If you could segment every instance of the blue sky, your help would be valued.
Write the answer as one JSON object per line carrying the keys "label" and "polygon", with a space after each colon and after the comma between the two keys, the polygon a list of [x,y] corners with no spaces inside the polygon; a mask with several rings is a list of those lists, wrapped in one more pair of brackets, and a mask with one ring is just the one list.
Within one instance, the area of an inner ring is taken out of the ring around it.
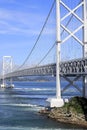
{"label": "blue sky", "polygon": [[[42,27],[50,9],[52,4],[54,0],[0,0],[0,60],[1,60],[3,56],[8,55],[12,56],[15,63],[16,64],[21,65],[27,56],[30,52],[35,42]],[[43,34],[40,39],[35,49],[27,64],[34,65],[32,64],[37,64],[43,57],[45,54],[54,43],[56,39],[56,24],[55,5],[54,8],[49,19],[47,24],[44,30]],[[77,44],[72,44],[72,48],[70,44],[70,43],[74,43],[76,42],[72,39],[70,39],[67,45],[62,47],[62,56],[64,60],[71,55],[71,57],[78,57],[81,53],[81,46]],[[54,48],[51,54],[47,57],[46,61],[43,62],[48,63],[53,62],[55,61],[56,49],[57,48]],[[69,1],[68,4],[70,5],[67,5],[73,9],[73,5],[74,7],[77,1],[79,3],[80,0],[72,2],[72,0],[71,1],[71,5]],[[69,12],[63,7],[62,7],[62,15],[64,15]],[[74,18],[74,23],[78,25],[78,23]],[[72,27],[73,29],[75,25],[73,25],[73,23],[70,24],[74,26]],[[76,11],[80,14],[81,14],[80,11]],[[65,0],[66,2],[68,1],[66,0]],[[67,49],[68,47],[69,49],[69,50]],[[71,51],[70,49],[71,47]],[[76,47],[76,51],[75,49]]]}
{"label": "blue sky", "polygon": [[[53,0],[0,0],[0,58],[5,55],[11,55],[13,58],[15,63],[18,64],[22,64],[22,63],[27,56],[33,46],[36,39],[41,29],[46,18],[50,8],[53,2]],[[50,18],[49,19],[47,27],[43,33],[43,35],[41,39],[40,40],[38,47],[36,47],[37,49],[33,55],[33,58],[29,59],[32,61],[34,58],[35,62],[41,57],[37,58],[39,57],[36,58],[36,54],[37,55],[41,56],[39,54],[40,49],[39,46],[43,46],[41,47],[42,53],[45,51],[46,51],[46,46],[48,46],[47,50],[50,45],[52,45],[55,40],[55,12],[54,10]],[[47,36],[51,36],[50,41],[47,37]],[[45,38],[47,43],[44,43],[44,38]],[[49,45],[48,45],[48,41],[49,41]],[[50,42],[51,40],[51,44]],[[34,64],[33,62],[32,64]]]}

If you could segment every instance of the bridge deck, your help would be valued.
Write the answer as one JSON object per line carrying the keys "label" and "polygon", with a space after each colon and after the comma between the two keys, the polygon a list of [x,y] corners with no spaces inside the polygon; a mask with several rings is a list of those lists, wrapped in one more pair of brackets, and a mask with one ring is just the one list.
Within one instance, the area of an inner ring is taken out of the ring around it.
{"label": "bridge deck", "polygon": [[[61,77],[63,75],[73,76],[78,75],[87,75],[87,58],[81,58],[83,59],[70,60],[65,62],[61,62],[60,65],[60,73]],[[39,75],[56,75],[56,63],[52,63],[54,64],[51,64],[35,67],[30,68],[16,71],[13,72],[5,75],[6,78],[14,77],[29,76],[36,75],[34,76]]]}

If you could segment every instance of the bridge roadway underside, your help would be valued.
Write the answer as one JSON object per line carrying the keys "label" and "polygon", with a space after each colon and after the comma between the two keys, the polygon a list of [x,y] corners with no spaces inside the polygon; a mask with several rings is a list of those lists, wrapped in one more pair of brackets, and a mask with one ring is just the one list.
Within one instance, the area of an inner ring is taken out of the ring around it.
{"label": "bridge roadway underside", "polygon": [[[66,91],[70,86],[74,86],[81,94],[82,96],[86,97],[87,96],[86,91],[87,87],[86,89],[85,83],[85,79],[87,76],[87,58],[81,58],[83,59],[78,59],[65,62],[61,62],[60,65],[60,73],[61,77],[62,77],[69,83],[63,88],[62,92]],[[74,83],[80,79],[81,81],[82,79],[82,89],[76,84]]]}

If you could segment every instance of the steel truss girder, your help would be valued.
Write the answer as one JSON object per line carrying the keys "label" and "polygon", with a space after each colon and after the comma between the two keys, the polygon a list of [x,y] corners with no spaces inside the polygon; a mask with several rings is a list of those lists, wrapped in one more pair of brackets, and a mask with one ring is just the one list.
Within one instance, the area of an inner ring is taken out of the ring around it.
{"label": "steel truss girder", "polygon": [[63,92],[67,90],[71,85],[75,87],[81,94],[82,92],[82,90],[78,87],[79,86],[74,83],[81,77],[81,75],[77,75],[74,79],[69,79],[71,78],[64,75],[61,76],[65,79],[65,80],[69,82],[69,84],[65,86],[63,90],[61,91]]}
{"label": "steel truss girder", "polygon": [[83,59],[72,60],[65,62],[61,62],[60,65],[60,74],[69,75],[79,75],[77,74],[82,75],[87,75],[87,58],[81,58]]}
{"label": "steel truss girder", "polygon": [[34,76],[32,75],[36,76],[40,75],[38,76],[50,75],[55,76],[56,74],[56,64],[49,64],[47,65],[46,65],[35,67],[25,69],[17,71],[13,71],[12,73],[7,73],[9,74],[5,75],[5,78],[15,77],[28,76]]}
{"label": "steel truss girder", "polygon": [[[84,44],[76,35],[75,37],[75,33],[76,33],[81,29],[83,28],[84,24],[84,22],[75,12],[77,9],[84,5],[84,2],[83,1],[81,2],[72,10],[61,0],[60,0],[60,4],[64,6],[64,8],[65,8],[69,11],[65,16],[61,18],[61,23],[63,21],[72,14],[72,16],[74,16],[77,20],[81,22],[82,26],[81,24],[77,29],[72,32],[68,29],[66,25],[65,26],[61,24],[61,26],[69,35],[63,39],[61,43],[63,43],[69,39],[69,38],[73,37],[76,41],[82,45]],[[64,31],[63,30],[63,32],[64,32]]]}

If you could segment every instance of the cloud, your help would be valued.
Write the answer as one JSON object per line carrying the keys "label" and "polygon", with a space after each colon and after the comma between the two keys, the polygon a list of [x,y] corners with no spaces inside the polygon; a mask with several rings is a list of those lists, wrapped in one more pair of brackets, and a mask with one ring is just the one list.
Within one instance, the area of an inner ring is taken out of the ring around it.
{"label": "cloud", "polygon": [[[42,16],[38,14],[34,14],[32,11],[32,13],[28,12],[30,13],[23,12],[12,10],[13,11],[9,10],[0,8],[0,34],[7,34],[5,33],[10,34],[29,34],[38,35],[40,30],[41,30],[41,28],[43,24],[43,22],[45,18],[45,16]],[[43,34],[52,34],[52,29],[50,28]]]}
{"label": "cloud", "polygon": [[[23,34],[28,35],[38,35],[43,25],[46,18],[46,14],[44,14],[38,13],[38,9],[37,5],[31,4],[25,4],[25,2],[21,1],[21,2],[17,0],[2,0],[4,1],[0,1],[0,3],[3,3],[3,6],[0,6],[0,34],[8,34],[25,35]],[[44,35],[52,34],[53,32],[53,31],[52,27],[48,27],[46,32],[44,32]],[[50,24],[51,23],[55,21],[50,20]],[[12,7],[11,9],[11,5],[12,3]],[[7,2],[8,6],[6,4]],[[25,8],[27,7],[28,9]]]}

